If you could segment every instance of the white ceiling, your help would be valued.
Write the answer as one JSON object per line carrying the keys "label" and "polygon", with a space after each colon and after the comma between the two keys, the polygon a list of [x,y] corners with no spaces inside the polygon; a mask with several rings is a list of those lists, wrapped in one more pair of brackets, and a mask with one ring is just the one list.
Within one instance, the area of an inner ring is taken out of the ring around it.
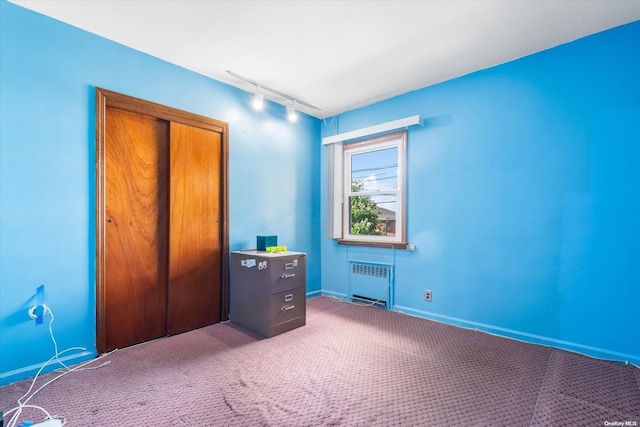
{"label": "white ceiling", "polygon": [[[225,73],[229,70],[319,108],[320,110],[299,107],[301,111],[317,117],[329,116],[518,58],[640,19],[640,0],[472,1],[253,1],[131,0],[127,1],[85,0],[11,0],[12,2],[231,85],[254,92],[253,86]],[[267,92],[264,97],[284,104],[286,99]]]}

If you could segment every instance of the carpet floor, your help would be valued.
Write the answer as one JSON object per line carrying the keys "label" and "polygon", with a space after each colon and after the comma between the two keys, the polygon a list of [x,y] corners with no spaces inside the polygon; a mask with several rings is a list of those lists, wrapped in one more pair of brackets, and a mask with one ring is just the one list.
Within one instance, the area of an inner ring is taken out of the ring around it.
{"label": "carpet floor", "polygon": [[[267,339],[227,322],[119,350],[94,363],[111,362],[98,369],[74,372],[47,386],[29,402],[65,417],[69,426],[438,426],[460,425],[477,426],[596,426],[615,425],[640,426],[640,369],[447,325],[376,308],[347,304],[323,296],[307,300],[307,326]],[[9,411],[29,388],[31,381],[20,381],[0,388],[0,410]],[[21,419],[42,420],[42,412],[26,408]],[[39,379],[36,387],[56,375],[52,372]]]}

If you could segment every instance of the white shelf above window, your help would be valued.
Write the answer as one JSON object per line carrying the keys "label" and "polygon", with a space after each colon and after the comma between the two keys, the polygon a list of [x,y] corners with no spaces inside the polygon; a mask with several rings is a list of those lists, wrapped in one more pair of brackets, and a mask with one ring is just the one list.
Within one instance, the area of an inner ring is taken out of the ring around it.
{"label": "white shelf above window", "polygon": [[360,138],[388,132],[399,129],[407,128],[407,127],[415,125],[423,126],[423,119],[418,115],[408,117],[368,127],[331,136],[326,137],[322,139],[322,145],[326,145],[343,142]]}

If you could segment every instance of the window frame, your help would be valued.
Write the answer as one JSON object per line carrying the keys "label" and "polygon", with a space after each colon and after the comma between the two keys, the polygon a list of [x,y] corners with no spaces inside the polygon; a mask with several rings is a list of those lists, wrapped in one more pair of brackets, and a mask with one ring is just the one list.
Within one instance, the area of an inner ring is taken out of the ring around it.
{"label": "window frame", "polygon": [[[344,144],[341,148],[341,153],[334,154],[333,158],[334,178],[339,179],[341,197],[337,200],[334,196],[332,204],[339,200],[341,204],[340,211],[334,206],[329,206],[335,215],[339,215],[340,229],[340,236],[333,235],[339,244],[349,245],[381,247],[402,249],[406,248],[406,184],[407,130],[389,133],[379,136],[371,137]],[[385,149],[397,147],[398,153],[397,189],[388,191],[384,190],[373,192],[352,193],[351,188],[351,156]],[[361,193],[365,195],[380,194],[396,194],[396,220],[394,236],[367,235],[350,234],[350,196],[356,196]]]}

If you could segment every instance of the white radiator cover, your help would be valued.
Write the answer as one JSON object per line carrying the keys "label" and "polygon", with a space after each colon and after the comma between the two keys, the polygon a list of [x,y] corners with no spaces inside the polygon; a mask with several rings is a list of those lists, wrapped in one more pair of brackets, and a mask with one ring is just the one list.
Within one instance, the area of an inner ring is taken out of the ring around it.
{"label": "white radiator cover", "polygon": [[351,299],[355,301],[366,302],[387,308],[392,306],[391,300],[393,295],[392,288],[393,281],[392,274],[392,266],[387,264],[381,264],[357,262],[351,262],[350,271]]}

